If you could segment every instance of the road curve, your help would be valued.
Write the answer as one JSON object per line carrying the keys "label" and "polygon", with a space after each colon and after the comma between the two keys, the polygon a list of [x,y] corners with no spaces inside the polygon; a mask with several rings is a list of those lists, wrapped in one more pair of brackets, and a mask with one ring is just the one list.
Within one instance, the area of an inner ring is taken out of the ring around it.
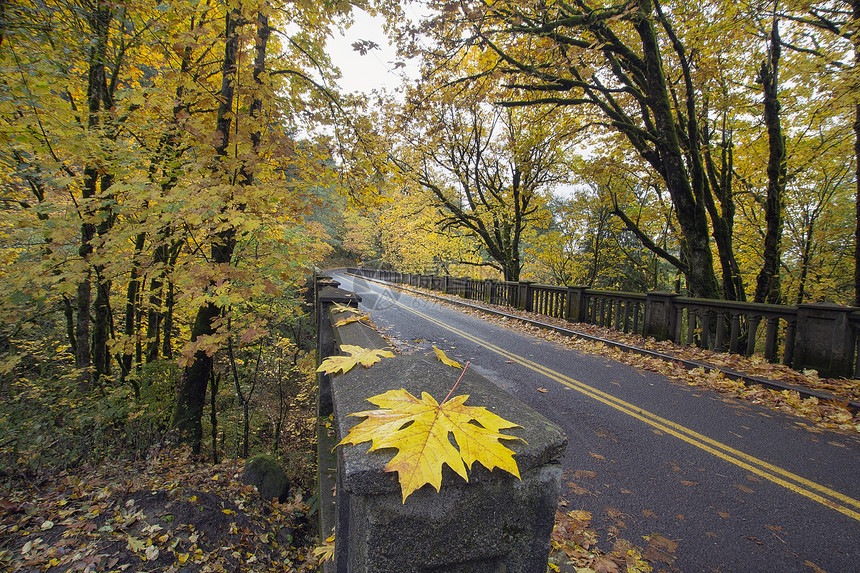
{"label": "road curve", "polygon": [[481,320],[444,305],[357,277],[335,274],[342,287],[362,295],[361,307],[402,352],[430,352],[434,344],[459,361],[470,361],[473,368],[562,427],[570,438],[561,489],[570,509],[590,510],[605,550],[617,536],[644,547],[643,537],[657,533],[677,542],[675,570],[733,572],[845,572],[860,570],[860,438],[827,432],[810,432],[797,418],[636,369]]}

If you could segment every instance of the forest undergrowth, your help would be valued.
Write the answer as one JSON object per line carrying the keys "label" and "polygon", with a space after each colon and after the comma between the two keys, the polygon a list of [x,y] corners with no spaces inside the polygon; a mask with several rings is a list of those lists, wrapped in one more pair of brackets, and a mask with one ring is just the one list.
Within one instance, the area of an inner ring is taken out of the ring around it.
{"label": "forest undergrowth", "polygon": [[[210,394],[203,419],[204,441],[198,454],[179,444],[169,429],[179,368],[165,360],[144,366],[138,377],[140,397],[136,399],[130,385],[106,384],[86,397],[75,391],[75,378],[51,375],[62,370],[63,353],[46,349],[28,365],[19,365],[14,379],[7,377],[0,389],[0,485],[0,571],[168,571],[272,571],[295,572],[316,570],[316,455],[314,354],[295,348],[267,347],[262,368],[256,368],[255,351],[235,356],[241,373],[257,372],[256,377],[242,376],[240,382],[247,409],[230,377],[215,375],[215,415]],[[286,473],[291,487],[285,501],[263,500],[255,488],[243,483],[244,460],[258,453],[275,454]]]}

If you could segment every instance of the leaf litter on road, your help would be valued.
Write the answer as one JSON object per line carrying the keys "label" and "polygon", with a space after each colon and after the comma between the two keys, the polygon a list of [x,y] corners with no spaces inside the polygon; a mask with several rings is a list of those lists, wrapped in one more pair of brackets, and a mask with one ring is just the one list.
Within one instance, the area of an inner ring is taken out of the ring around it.
{"label": "leaf litter on road", "polygon": [[[675,357],[679,359],[698,362],[748,375],[781,382],[833,395],[836,400],[820,400],[815,397],[803,398],[798,392],[790,390],[776,390],[757,385],[746,386],[742,381],[730,379],[718,370],[687,369],[679,362],[627,352],[598,341],[566,335],[513,318],[499,316],[455,304],[461,300],[449,295],[440,301],[459,311],[506,328],[515,330],[589,354],[598,355],[644,370],[655,372],[681,382],[686,386],[705,388],[722,394],[806,419],[812,424],[803,428],[813,431],[828,430],[860,435],[860,412],[854,413],[848,407],[848,401],[860,402],[860,380],[820,378],[815,370],[797,371],[785,365],[770,363],[758,354],[749,357],[676,344],[589,324],[577,323],[501,306],[469,301],[472,305],[506,313],[515,317],[532,320],[581,332],[586,335]],[[439,293],[422,293],[411,287],[411,293],[420,296],[425,294],[440,302]]]}

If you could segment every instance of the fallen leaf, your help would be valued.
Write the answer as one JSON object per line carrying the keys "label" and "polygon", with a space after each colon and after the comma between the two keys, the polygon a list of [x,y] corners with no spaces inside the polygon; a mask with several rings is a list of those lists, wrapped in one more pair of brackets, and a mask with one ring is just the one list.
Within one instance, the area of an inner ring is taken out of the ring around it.
{"label": "fallen leaf", "polygon": [[546,393],[549,391],[545,388],[543,388],[539,387],[538,389],[537,387],[537,391],[542,393]]}
{"label": "fallen leaf", "polygon": [[340,320],[339,320],[332,326],[339,327],[344,326],[348,324],[357,322],[366,321],[370,319],[365,315],[354,315]]}
{"label": "fallen leaf", "polygon": [[147,547],[145,551],[145,555],[148,561],[152,561],[157,560],[160,552],[157,546],[152,545]]}
{"label": "fallen leaf", "polygon": [[649,561],[658,561],[666,563],[670,565],[675,561],[673,554],[677,548],[677,543],[659,534],[651,536],[643,554],[644,558]]}
{"label": "fallen leaf", "polygon": [[592,564],[592,567],[596,573],[617,573],[620,571],[619,566],[615,561],[609,558],[601,556],[596,558]]}
{"label": "fallen leaf", "polygon": [[826,573],[826,572],[814,563],[808,560],[807,559],[804,563],[805,566],[812,568],[813,572],[814,573]]}
{"label": "fallen leaf", "polygon": [[591,512],[584,510],[573,510],[568,512],[567,511],[567,515],[576,520],[585,524],[591,521],[592,517]]}
{"label": "fallen leaf", "polygon": [[353,345],[340,345],[340,351],[348,353],[348,356],[331,356],[326,358],[315,371],[330,374],[334,374],[339,371],[346,373],[358,364],[368,368],[379,361],[384,357],[393,357],[394,355],[391,351],[380,349],[368,349]]}
{"label": "fallen leaf", "polygon": [[616,519],[623,516],[622,512],[619,510],[615,508],[607,506],[605,510],[608,516],[613,519]]}
{"label": "fallen leaf", "polygon": [[333,534],[326,539],[323,545],[314,549],[313,553],[318,559],[318,563],[321,564],[327,561],[333,561],[335,545],[335,534]]}
{"label": "fallen leaf", "polygon": [[579,486],[571,482],[567,484],[571,492],[576,495],[585,495],[591,493],[587,489]]}
{"label": "fallen leaf", "polygon": [[432,347],[437,358],[444,364],[451,367],[459,369],[463,369],[463,366],[454,360],[450,358],[440,349],[434,345]]}
{"label": "fallen leaf", "polygon": [[589,454],[591,457],[600,461],[604,461],[606,459],[605,456],[596,453],[590,452],[589,453]]}
{"label": "fallen leaf", "polygon": [[[514,452],[501,444],[499,440],[518,440],[513,436],[501,434],[499,430],[520,427],[481,407],[471,407],[464,404],[469,395],[456,396],[441,404],[425,391],[420,400],[402,388],[371,397],[367,400],[381,409],[350,414],[367,418],[349,430],[348,434],[338,445],[372,441],[370,451],[393,447],[399,451],[385,467],[385,471],[398,472],[404,502],[410,494],[428,482],[439,492],[441,485],[441,465],[446,464],[468,482],[467,470],[477,460],[489,470],[497,467],[519,478],[519,471],[513,456]],[[449,440],[452,433],[459,450]]]}
{"label": "fallen leaf", "polygon": [[135,552],[141,551],[145,549],[146,545],[145,541],[136,538],[132,536],[127,536],[127,540],[126,549]]}

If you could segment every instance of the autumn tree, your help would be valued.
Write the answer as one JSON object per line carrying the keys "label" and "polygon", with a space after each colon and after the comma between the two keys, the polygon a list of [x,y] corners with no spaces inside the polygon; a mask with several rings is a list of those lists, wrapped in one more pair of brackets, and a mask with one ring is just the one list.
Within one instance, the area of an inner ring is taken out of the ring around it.
{"label": "autumn tree", "polygon": [[266,303],[277,293],[286,301],[299,296],[294,284],[325,246],[318,229],[304,223],[313,201],[311,186],[337,182],[329,152],[313,126],[330,119],[332,93],[320,88],[333,83],[336,75],[325,53],[324,40],[333,22],[344,17],[349,7],[343,4],[322,10],[300,3],[251,1],[229,5],[176,0],[156,3],[44,2],[5,4],[0,112],[3,218],[2,300],[4,372],[11,372],[33,351],[21,338],[27,326],[60,316],[66,341],[52,359],[76,358],[80,393],[87,396],[98,383],[101,395],[121,395],[127,383],[132,400],[146,390],[147,372],[158,371],[160,358],[177,359],[184,369],[172,422],[199,448],[202,409],[213,363],[230,342],[237,351],[268,336],[284,306]]}
{"label": "autumn tree", "polygon": [[[489,260],[484,263],[495,268],[509,281],[518,281],[522,266],[523,233],[540,217],[545,216],[545,193],[567,176],[564,169],[568,145],[564,143],[565,132],[559,129],[558,114],[529,110],[502,109],[482,101],[473,92],[424,99],[415,112],[408,111],[402,115],[409,120],[401,132],[403,141],[395,154],[394,162],[405,179],[423,189],[442,216],[437,223],[441,231],[456,230],[470,237],[487,252]],[[406,106],[416,106],[414,101]]]}
{"label": "autumn tree", "polygon": [[[801,174],[791,180],[786,190],[786,241],[783,262],[783,291],[789,301],[796,303],[823,301],[848,303],[853,279],[853,269],[850,264],[853,251],[853,193],[851,189],[851,165],[823,159],[812,164]],[[843,148],[850,147],[845,140]]]}
{"label": "autumn tree", "polygon": [[821,77],[835,76],[836,83],[830,95],[833,99],[853,112],[854,156],[855,212],[854,291],[855,295],[854,305],[860,305],[860,102],[857,97],[858,85],[857,75],[860,71],[860,34],[857,29],[860,18],[860,2],[856,0],[839,0],[835,2],[810,2],[790,3],[781,7],[780,14],[783,18],[811,29],[806,42],[790,42],[785,45],[787,49],[814,56],[827,73]]}
{"label": "autumn tree", "polygon": [[[731,142],[714,131],[708,96],[699,85],[697,63],[701,45],[691,51],[676,25],[692,18],[711,18],[716,6],[702,6],[694,10],[665,10],[660,3],[645,0],[631,4],[595,6],[582,2],[535,6],[513,2],[462,4],[462,9],[446,3],[436,28],[442,56],[449,60],[466,50],[483,52],[484,74],[506,76],[509,87],[520,95],[504,100],[508,106],[567,106],[579,109],[579,114],[596,126],[610,128],[621,134],[647,167],[660,176],[673,203],[680,235],[680,255],[674,262],[686,276],[690,293],[696,296],[738,298],[744,296],[732,245]],[[722,288],[717,285],[709,235],[713,234],[723,273]]]}

